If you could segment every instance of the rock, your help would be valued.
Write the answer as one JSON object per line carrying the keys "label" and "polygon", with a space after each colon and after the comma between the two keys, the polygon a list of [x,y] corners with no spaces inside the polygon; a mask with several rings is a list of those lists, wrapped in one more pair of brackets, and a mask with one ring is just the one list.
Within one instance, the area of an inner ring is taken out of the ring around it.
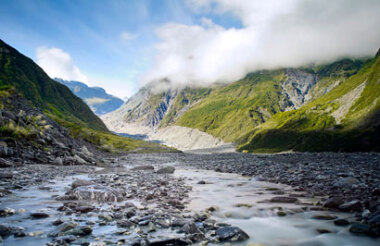
{"label": "rock", "polygon": [[147,171],[154,170],[154,167],[150,165],[140,165],[142,166],[137,166],[132,168],[131,170],[138,171]]}
{"label": "rock", "polygon": [[195,223],[191,222],[190,222],[188,223],[187,223],[178,231],[179,233],[194,234],[202,233],[199,229]]}
{"label": "rock", "polygon": [[61,157],[57,157],[53,162],[53,164],[60,166],[64,165],[63,164],[63,161]]}
{"label": "rock", "polygon": [[334,209],[337,209],[344,201],[342,197],[332,197],[330,198],[324,202],[323,207]]}
{"label": "rock", "polygon": [[322,220],[332,220],[338,218],[334,215],[330,214],[317,214],[312,216],[313,219]]}
{"label": "rock", "polygon": [[3,208],[5,209],[0,209],[0,217],[10,216],[15,214],[15,210],[10,208]]}
{"label": "rock", "polygon": [[84,236],[88,235],[92,233],[92,228],[89,226],[81,226],[67,231],[66,230],[65,235]]}
{"label": "rock", "polygon": [[168,166],[160,168],[157,172],[159,174],[170,174],[174,173],[175,169],[173,166]]}
{"label": "rock", "polygon": [[113,220],[113,216],[109,213],[102,213],[98,215],[98,218],[101,219],[106,222],[111,222]]}
{"label": "rock", "polygon": [[119,202],[123,200],[124,198],[123,192],[120,190],[115,189],[110,187],[99,185],[90,185],[88,186],[81,186],[76,188],[70,192],[70,195],[75,197],[78,200],[91,200],[96,201],[100,203],[109,202]]}
{"label": "rock", "polygon": [[203,180],[201,180],[196,184],[205,184],[207,183]]}
{"label": "rock", "polygon": [[66,236],[61,236],[54,239],[54,242],[60,245],[65,245],[70,243],[76,240],[77,238],[73,235],[64,235]]}
{"label": "rock", "polygon": [[76,211],[82,213],[87,213],[94,210],[96,208],[93,206],[79,206],[75,208]]}
{"label": "rock", "polygon": [[84,160],[84,159],[77,155],[74,155],[74,158],[77,163],[81,165],[85,165],[88,164],[87,161]]}
{"label": "rock", "polygon": [[178,238],[170,238],[166,239],[158,239],[150,240],[149,245],[152,246],[165,246],[169,245],[178,246],[188,245],[192,243],[190,240],[190,242],[184,239]]}
{"label": "rock", "polygon": [[74,189],[78,187],[85,186],[94,185],[95,183],[93,181],[89,180],[78,179],[74,181],[71,185],[72,189]]}
{"label": "rock", "polygon": [[274,197],[270,199],[270,202],[275,203],[294,203],[298,201],[298,199],[294,197],[282,197],[278,196],[280,197]]}
{"label": "rock", "polygon": [[331,233],[331,231],[327,229],[321,228],[316,229],[317,232],[321,234]]}
{"label": "rock", "polygon": [[232,242],[243,241],[249,239],[249,238],[248,234],[244,232],[244,231],[237,227],[233,227],[229,226],[231,227],[223,227],[216,230],[216,233],[220,241],[228,241]]}
{"label": "rock", "polygon": [[370,226],[367,224],[355,223],[353,224],[352,224],[349,230],[351,233],[360,234],[366,234],[370,232]]}
{"label": "rock", "polygon": [[84,145],[83,147],[82,145],[81,151],[84,155],[88,156],[93,157],[93,153],[89,151],[87,147]]}
{"label": "rock", "polygon": [[277,214],[278,216],[282,217],[288,215],[286,213],[282,211],[278,211]]}
{"label": "rock", "polygon": [[338,220],[334,220],[334,224],[338,226],[346,226],[350,224],[348,220],[344,219],[336,219]]}
{"label": "rock", "polygon": [[350,211],[361,211],[362,207],[362,205],[360,201],[358,200],[353,200],[351,201],[340,205],[339,208],[340,210],[349,212]]}
{"label": "rock", "polygon": [[124,228],[129,228],[134,226],[136,225],[132,222],[128,220],[119,220],[121,221],[117,221],[117,226]]}
{"label": "rock", "polygon": [[0,158],[0,168],[5,168],[12,167],[14,164],[11,162],[2,158]]}
{"label": "rock", "polygon": [[11,235],[12,233],[12,229],[9,227],[2,224],[0,224],[0,236],[4,238],[5,237],[7,237]]}
{"label": "rock", "polygon": [[63,235],[61,234],[67,231],[71,230],[77,227],[78,225],[77,223],[70,221],[66,221],[68,222],[65,222],[56,227],[57,234]]}
{"label": "rock", "polygon": [[0,173],[0,179],[12,179],[13,178],[13,174],[11,173]]}
{"label": "rock", "polygon": [[41,219],[48,218],[49,216],[48,214],[40,212],[35,212],[37,213],[31,213],[30,216],[31,217],[34,219]]}

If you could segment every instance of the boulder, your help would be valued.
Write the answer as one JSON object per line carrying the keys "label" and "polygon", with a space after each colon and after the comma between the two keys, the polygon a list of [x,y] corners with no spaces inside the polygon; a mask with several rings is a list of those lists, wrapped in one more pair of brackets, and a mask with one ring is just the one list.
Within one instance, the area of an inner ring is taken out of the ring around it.
{"label": "boulder", "polygon": [[238,227],[233,227],[229,226],[231,227],[223,227],[216,230],[216,233],[220,241],[225,241],[234,242],[243,241],[249,239],[249,237],[247,233],[246,233]]}
{"label": "boulder", "polygon": [[37,213],[32,213],[30,214],[31,218],[36,219],[41,219],[48,218],[49,216],[48,214],[40,212],[35,212]]}
{"label": "boulder", "polygon": [[349,230],[351,233],[360,234],[366,234],[370,232],[370,226],[367,224],[355,223],[353,224],[352,224]]}
{"label": "boulder", "polygon": [[12,233],[12,231],[11,227],[5,226],[7,225],[0,224],[0,236],[3,237],[7,237],[11,235]]}
{"label": "boulder", "polygon": [[330,198],[324,202],[323,207],[334,209],[337,209],[344,201],[342,197],[332,197]]}
{"label": "boulder", "polygon": [[85,186],[94,185],[95,183],[89,180],[78,179],[74,181],[71,185],[72,189],[74,189],[78,187]]}
{"label": "boulder", "polygon": [[340,210],[349,212],[350,211],[361,211],[362,207],[362,205],[360,201],[358,200],[353,200],[351,201],[340,205],[339,208]]}

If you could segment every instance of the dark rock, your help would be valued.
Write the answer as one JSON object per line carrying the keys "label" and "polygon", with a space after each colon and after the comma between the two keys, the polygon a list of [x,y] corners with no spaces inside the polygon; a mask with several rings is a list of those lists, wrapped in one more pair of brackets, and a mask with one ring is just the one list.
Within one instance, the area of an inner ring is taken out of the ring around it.
{"label": "dark rock", "polygon": [[159,239],[151,240],[149,243],[150,246],[169,246],[167,245],[174,246],[179,246],[188,245],[192,243],[184,239],[178,238],[169,238],[167,239]]}
{"label": "dark rock", "polygon": [[48,218],[49,216],[48,214],[40,212],[35,212],[37,213],[31,213],[30,216],[34,219],[41,219]]}
{"label": "dark rock", "polygon": [[82,213],[87,213],[94,210],[96,208],[92,206],[79,206],[75,208],[76,211]]}
{"label": "dark rock", "polygon": [[0,236],[3,237],[7,237],[11,235],[12,233],[12,229],[9,227],[2,224],[0,224]]}
{"label": "dark rock", "polygon": [[199,229],[195,223],[190,222],[188,223],[187,223],[178,231],[179,233],[194,234],[202,233]]}
{"label": "dark rock", "polygon": [[298,201],[298,199],[294,197],[282,197],[278,196],[280,197],[274,197],[270,199],[270,202],[275,203],[294,203]]}
{"label": "dark rock", "polygon": [[197,183],[198,184],[205,184],[207,183],[203,180],[202,180]]}
{"label": "dark rock", "polygon": [[0,158],[0,168],[6,168],[11,167],[15,164],[10,161],[6,160],[2,158]]}
{"label": "dark rock", "polygon": [[349,230],[351,233],[360,234],[366,234],[370,232],[370,226],[367,224],[355,223],[353,224],[352,224]]}
{"label": "dark rock", "polygon": [[334,220],[334,224],[338,226],[346,226],[350,224],[349,221],[348,221],[345,219],[336,219],[338,220]]}
{"label": "dark rock", "polygon": [[121,221],[117,221],[117,226],[124,228],[128,228],[136,225],[132,222],[128,220],[119,220]]}
{"label": "dark rock", "polygon": [[89,226],[81,226],[67,231],[66,230],[65,235],[84,236],[88,235],[92,233],[92,228]]}
{"label": "dark rock", "polygon": [[216,233],[220,241],[231,241],[229,242],[243,241],[249,239],[249,238],[248,234],[244,232],[244,231],[237,227],[223,227],[216,230]]}
{"label": "dark rock", "polygon": [[323,207],[334,209],[337,209],[344,201],[342,197],[332,197],[330,198],[324,202]]}
{"label": "dark rock", "polygon": [[311,217],[314,219],[321,220],[332,220],[337,218],[337,216],[330,214],[317,214]]}
{"label": "dark rock", "polygon": [[361,211],[362,207],[362,205],[360,201],[358,200],[355,200],[348,202],[340,205],[339,208],[340,210],[349,212],[350,211]]}

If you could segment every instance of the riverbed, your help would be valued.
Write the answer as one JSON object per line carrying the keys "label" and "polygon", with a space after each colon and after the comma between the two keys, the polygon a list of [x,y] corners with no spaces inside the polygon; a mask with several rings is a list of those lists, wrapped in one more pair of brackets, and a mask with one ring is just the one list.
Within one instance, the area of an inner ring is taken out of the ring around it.
{"label": "riverbed", "polygon": [[[323,207],[323,201],[329,198],[327,194],[313,193],[298,186],[277,182],[270,182],[261,175],[242,175],[237,172],[225,172],[216,164],[214,170],[208,167],[210,161],[218,163],[229,161],[239,163],[244,156],[236,158],[217,155],[212,158],[199,155],[132,155],[115,158],[107,168],[87,167],[60,167],[40,165],[0,170],[3,173],[13,174],[12,178],[1,179],[1,189],[11,191],[0,198],[0,209],[10,212],[0,217],[0,223],[13,231],[3,238],[3,245],[145,245],[149,243],[153,245],[218,244],[231,243],[235,245],[326,245],[380,245],[380,239],[363,233],[353,233],[349,231],[353,224],[361,222],[357,212],[344,212]],[[220,240],[220,235],[216,232],[221,228],[238,228],[249,237],[239,237],[245,240]],[[79,180],[84,181],[83,189],[73,188],[73,182]],[[96,190],[86,198],[86,187]],[[71,226],[67,231],[59,231],[63,224]],[[347,225],[336,225],[337,220],[348,221]],[[315,157],[302,160],[311,163]],[[115,200],[111,200],[108,192],[115,196]],[[33,217],[33,213],[39,213],[38,218]],[[272,158],[266,161],[275,162]]]}

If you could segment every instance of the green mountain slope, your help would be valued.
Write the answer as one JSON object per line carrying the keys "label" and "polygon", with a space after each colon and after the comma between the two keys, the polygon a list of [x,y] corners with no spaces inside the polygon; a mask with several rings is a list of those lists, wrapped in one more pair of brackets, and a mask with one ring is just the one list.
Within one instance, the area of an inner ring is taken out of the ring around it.
{"label": "green mountain slope", "polygon": [[[115,135],[109,132],[107,128],[104,124],[79,97],[75,96],[67,87],[53,80],[36,64],[29,58],[23,55],[16,50],[0,40],[0,93],[5,99],[15,93],[20,93],[33,107],[42,109],[43,113],[61,125],[67,128],[73,137],[83,139],[106,151],[115,152],[131,151],[150,152],[172,151],[174,150],[157,144],[127,138]],[[1,131],[3,128],[8,131],[6,136],[10,137],[14,135],[9,129],[0,124],[0,136],[3,136],[6,132]]]}
{"label": "green mountain slope", "polygon": [[[286,150],[309,151],[380,151],[380,102],[378,99],[380,96],[380,57],[379,52],[374,59],[367,61],[364,65],[358,72],[352,71],[348,68],[341,70],[346,72],[343,76],[332,73],[327,73],[325,78],[330,78],[330,84],[334,83],[338,83],[338,85],[323,95],[311,102],[296,110],[278,113],[262,125],[258,126],[239,140],[242,144],[239,146],[239,150],[244,150],[258,152],[273,152]],[[334,66],[330,66],[317,72],[332,70]]]}
{"label": "green mountain slope", "polygon": [[284,70],[279,70],[272,72],[260,72],[249,74],[246,78],[231,84],[215,90],[207,97],[186,112],[183,116],[179,118],[176,124],[187,127],[195,128],[221,138],[226,141],[233,141],[249,131],[254,127],[264,122],[274,114],[280,111],[288,105],[287,99],[282,95],[280,83],[284,78]]}
{"label": "green mountain slope", "polygon": [[108,131],[103,123],[80,98],[76,97],[67,87],[49,78],[47,74],[30,59],[0,40],[0,86],[9,85],[14,87],[27,99],[35,106],[41,108],[48,113],[58,117],[63,120],[86,126],[95,130],[99,130]]}

